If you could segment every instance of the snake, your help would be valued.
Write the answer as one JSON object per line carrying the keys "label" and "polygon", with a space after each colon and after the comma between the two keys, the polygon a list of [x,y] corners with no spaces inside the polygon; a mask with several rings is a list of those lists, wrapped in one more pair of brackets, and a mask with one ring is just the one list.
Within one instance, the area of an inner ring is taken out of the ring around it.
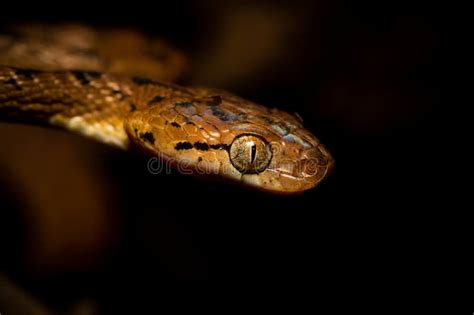
{"label": "snake", "polygon": [[156,159],[162,165],[167,165],[184,173],[206,178],[220,178],[252,189],[282,194],[295,194],[314,188],[329,174],[334,165],[334,159],[319,139],[304,127],[301,117],[278,109],[263,106],[218,89],[177,85],[176,81],[186,72],[187,64],[185,55],[161,40],[147,36],[133,29],[96,29],[83,25],[16,25],[0,36],[0,121],[57,127],[123,150],[138,150]]}

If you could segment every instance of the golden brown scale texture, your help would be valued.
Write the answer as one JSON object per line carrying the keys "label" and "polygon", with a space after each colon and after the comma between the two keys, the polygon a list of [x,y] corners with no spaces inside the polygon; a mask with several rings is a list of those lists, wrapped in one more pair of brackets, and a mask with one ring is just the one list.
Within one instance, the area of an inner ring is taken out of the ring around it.
{"label": "golden brown scale texture", "polygon": [[316,137],[304,128],[300,119],[285,112],[255,104],[223,91],[204,88],[187,88],[142,78],[87,71],[38,71],[0,65],[0,119],[27,122],[35,121],[60,127],[123,149],[138,148],[159,159],[161,163],[170,163],[181,171],[200,176],[217,176],[262,190],[283,193],[301,192],[317,185],[327,174],[333,164],[333,158]]}
{"label": "golden brown scale texture", "polygon": [[46,72],[26,71],[8,67],[0,67],[0,112],[3,118],[12,121],[30,121],[55,125],[66,128],[120,147],[127,147],[127,137],[123,131],[123,121],[128,104],[126,98],[130,97],[131,91],[127,85],[110,80],[107,75],[102,75],[94,73],[74,72]]}

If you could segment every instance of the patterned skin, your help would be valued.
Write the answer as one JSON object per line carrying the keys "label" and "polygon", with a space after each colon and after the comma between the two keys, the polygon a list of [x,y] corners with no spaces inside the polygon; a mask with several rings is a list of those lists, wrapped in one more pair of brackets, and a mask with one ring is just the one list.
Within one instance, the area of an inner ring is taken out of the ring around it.
{"label": "patterned skin", "polygon": [[91,71],[63,70],[30,70],[9,66],[0,66],[0,120],[28,123],[39,123],[57,126],[123,149],[138,148],[184,172],[200,176],[215,176],[234,181],[262,190],[279,193],[296,193],[315,187],[328,173],[334,163],[331,156],[318,139],[305,129],[298,118],[277,109],[272,109],[247,101],[225,92],[204,88],[182,87],[149,79]]}

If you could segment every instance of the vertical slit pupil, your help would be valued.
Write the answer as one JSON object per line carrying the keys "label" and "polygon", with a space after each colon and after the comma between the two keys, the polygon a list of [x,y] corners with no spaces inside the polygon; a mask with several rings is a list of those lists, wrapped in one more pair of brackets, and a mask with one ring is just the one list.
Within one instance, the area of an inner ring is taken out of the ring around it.
{"label": "vertical slit pupil", "polygon": [[257,145],[253,144],[251,150],[251,162],[252,164],[255,160],[256,154],[256,146]]}

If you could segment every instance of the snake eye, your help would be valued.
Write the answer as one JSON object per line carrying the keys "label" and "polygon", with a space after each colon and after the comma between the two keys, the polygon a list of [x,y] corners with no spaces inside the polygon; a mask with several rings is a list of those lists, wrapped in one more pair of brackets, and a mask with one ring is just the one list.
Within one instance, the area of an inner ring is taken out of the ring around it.
{"label": "snake eye", "polygon": [[229,151],[230,159],[233,165],[240,173],[253,174],[262,172],[269,164],[272,158],[272,153],[270,144],[258,136],[245,134],[236,137],[232,143]]}

